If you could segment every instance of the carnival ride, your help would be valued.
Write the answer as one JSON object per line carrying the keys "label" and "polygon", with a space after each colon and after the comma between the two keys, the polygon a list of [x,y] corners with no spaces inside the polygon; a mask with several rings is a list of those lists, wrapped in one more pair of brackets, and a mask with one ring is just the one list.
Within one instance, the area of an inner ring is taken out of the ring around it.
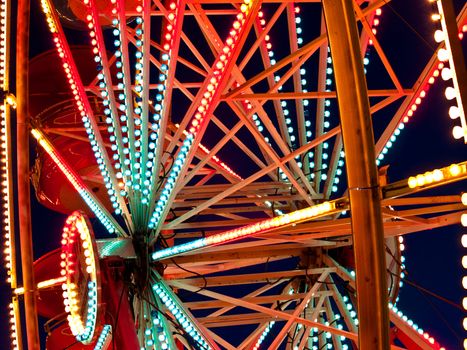
{"label": "carnival ride", "polygon": [[[338,112],[343,94],[336,88],[332,38],[328,41],[326,21],[320,1],[131,0],[71,0],[67,2],[41,0],[41,5],[55,48],[32,59],[29,71],[30,132],[38,144],[31,178],[38,202],[51,209],[69,215],[57,240],[63,245],[34,262],[35,290],[21,287],[17,280],[15,239],[11,109],[16,105],[14,94],[4,94],[2,113],[2,183],[4,206],[5,257],[13,296],[10,306],[12,347],[20,350],[27,335],[20,322],[22,294],[32,293],[37,313],[46,318],[47,348],[53,349],[351,349],[359,343],[359,314],[355,262],[353,248],[358,239],[352,229],[345,165],[346,157]],[[411,60],[413,78],[401,77],[402,71],[392,63],[378,31],[387,0],[354,1],[362,69],[369,70],[369,54],[377,67],[362,96],[369,97],[371,116],[384,116],[384,125],[378,122],[374,160],[379,168],[378,190],[384,226],[384,276],[380,276],[388,290],[391,349],[444,349],[442,345],[399,311],[396,305],[404,272],[403,235],[465,222],[467,196],[457,192],[434,193],[429,190],[467,178],[467,162],[462,159],[391,183],[385,165],[389,150],[403,135],[404,125],[418,113],[436,79],[443,78],[450,111],[436,118],[453,119],[453,134],[461,148],[467,137],[463,97],[465,102],[465,65],[459,40],[467,26],[467,6],[455,17],[450,1],[431,1],[426,3],[436,46],[430,58]],[[2,56],[0,60],[3,90],[8,93],[9,0],[3,0],[0,10]],[[33,344],[35,335],[27,330],[28,345]]]}

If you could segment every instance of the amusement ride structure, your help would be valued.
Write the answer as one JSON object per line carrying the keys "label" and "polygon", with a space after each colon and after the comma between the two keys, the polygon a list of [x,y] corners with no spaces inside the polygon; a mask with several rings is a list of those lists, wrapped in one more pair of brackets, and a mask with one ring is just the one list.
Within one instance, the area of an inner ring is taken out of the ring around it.
{"label": "amusement ride structure", "polygon": [[[316,349],[446,349],[398,308],[398,297],[405,273],[403,236],[414,233],[467,222],[467,198],[454,183],[467,179],[467,160],[445,163],[405,178],[388,177],[387,155],[400,138],[415,137],[403,128],[427,102],[433,84],[442,84],[445,91],[445,114],[433,116],[450,124],[460,150],[467,141],[467,128],[464,106],[467,96],[466,73],[461,39],[467,28],[467,5],[457,10],[449,0],[417,0],[426,11],[419,15],[432,31],[423,41],[433,49],[429,56],[394,60],[393,51],[401,48],[378,31],[396,0],[262,0],[41,0],[40,5],[52,48],[28,61],[29,10],[27,1],[21,0],[13,9],[11,0],[0,0],[0,81],[2,85],[1,128],[4,256],[11,291],[9,308],[11,349],[39,349],[40,337],[49,350],[78,349]],[[31,217],[29,188],[32,183],[37,201],[49,209],[66,215],[61,232],[56,232],[56,248],[33,262],[33,245],[42,243]],[[420,33],[399,19],[384,28],[400,26],[418,41]],[[29,159],[29,137],[37,143],[35,157]],[[11,45],[12,23],[16,23],[16,45]],[[16,89],[11,88],[11,72],[16,72]],[[39,330],[38,315],[48,321]],[[417,56],[417,52],[400,52],[399,56]],[[16,57],[15,71],[11,70],[10,56]]]}

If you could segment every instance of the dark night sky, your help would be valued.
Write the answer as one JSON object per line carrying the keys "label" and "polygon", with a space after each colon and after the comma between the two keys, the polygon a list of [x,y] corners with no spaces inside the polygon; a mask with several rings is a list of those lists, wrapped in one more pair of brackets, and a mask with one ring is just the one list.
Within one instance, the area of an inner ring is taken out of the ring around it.
{"label": "dark night sky", "polygon": [[[465,160],[465,146],[451,137],[451,129],[454,123],[447,115],[448,107],[443,96],[443,85],[439,80],[429,91],[426,101],[415,114],[392,149],[384,164],[390,163],[389,176],[391,181],[396,181],[421,172]],[[461,263],[461,256],[466,253],[460,243],[461,235],[466,231],[459,225],[448,227],[406,236],[406,263],[409,280],[460,305],[463,298],[466,294],[461,285],[461,279],[464,274]],[[429,44],[434,47],[434,42],[429,35],[432,25],[425,22],[430,16],[426,0],[413,1],[408,9],[406,0],[392,0],[393,10],[385,9],[381,18],[380,30],[383,47],[395,47],[387,53],[400,75],[407,78],[405,86],[410,86],[419,72],[411,70],[411,64],[421,60],[425,62],[431,53],[429,47],[420,40],[412,38],[405,40],[397,35],[407,32],[414,34],[408,26],[424,35]],[[447,349],[461,349],[465,332],[462,327],[462,320],[466,313],[446,303],[424,294],[406,283],[402,289],[400,296],[400,306],[404,313],[436,338]],[[35,227],[36,237],[42,237],[34,242],[35,256],[38,257],[51,249],[58,247],[63,217],[33,203],[33,220],[38,223]],[[31,57],[51,47],[49,34],[38,11],[37,3],[33,2],[31,50]],[[464,191],[466,185],[465,181],[442,189],[442,193],[455,194]],[[5,312],[0,312],[0,343],[9,336],[5,332],[7,321],[4,316]],[[377,64],[373,69],[370,63],[369,69],[369,85],[378,74]],[[381,129],[381,122],[374,120],[376,133]],[[464,1],[455,0],[458,11]],[[2,281],[0,293],[4,293],[6,289]],[[383,114],[380,120],[386,120]],[[280,41],[273,38],[273,42]]]}

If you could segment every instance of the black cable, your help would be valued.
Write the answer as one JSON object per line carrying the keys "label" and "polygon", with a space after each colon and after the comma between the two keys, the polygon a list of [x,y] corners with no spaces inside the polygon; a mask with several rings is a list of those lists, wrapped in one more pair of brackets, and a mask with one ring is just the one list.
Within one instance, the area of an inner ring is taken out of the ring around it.
{"label": "black cable", "polygon": [[[464,310],[461,306],[454,302],[431,291],[406,278],[404,278],[404,282],[420,291],[429,295],[450,305],[451,306],[463,312],[464,312]],[[393,273],[393,272],[388,270],[389,273],[397,277],[397,274]]]}
{"label": "black cable", "polygon": [[[436,306],[427,298],[426,294],[438,299],[462,311],[463,313],[464,309],[452,301],[426,289],[426,288],[420,286],[412,281],[404,278],[404,282],[413,287],[424,297],[427,302],[433,309],[438,315],[438,316],[455,337],[460,341],[462,341],[461,337],[457,333]],[[392,275],[398,276],[392,272],[388,270],[391,276]]]}
{"label": "black cable", "polygon": [[422,291],[418,290],[420,294],[422,294],[424,298],[429,304],[446,326],[457,339],[460,342],[464,341],[463,340],[452,327],[448,321],[446,320],[444,316],[440,311],[436,305],[431,302],[427,297],[427,296],[422,293]]}
{"label": "black cable", "polygon": [[208,283],[206,278],[203,274],[197,273],[199,272],[189,270],[177,264],[173,258],[169,259],[179,268],[185,271],[186,272],[196,275],[202,278],[204,283],[203,287],[202,287],[195,291],[192,292],[194,293],[198,293],[203,290],[206,289]]}
{"label": "black cable", "polygon": [[[141,296],[142,300],[146,301],[152,308],[160,314],[175,327],[175,329],[179,331],[179,332],[175,334],[178,334],[184,337],[187,342],[191,344],[192,343],[190,340],[191,336],[189,339],[187,332],[171,317],[165,312],[164,312],[155,304],[147,298],[142,295]],[[197,343],[195,343],[195,347],[197,345],[205,349],[201,344]]]}
{"label": "black cable", "polygon": [[[182,270],[184,271],[200,277],[203,279],[204,286],[199,289],[193,292],[193,293],[197,293],[205,289],[206,289],[208,283],[206,277],[202,274],[199,273],[195,271],[189,270],[183,267],[177,263],[175,261],[173,258],[170,258],[171,262],[176,266]],[[167,248],[168,246],[168,245],[165,237],[160,236],[161,239],[164,243]]]}
{"label": "black cable", "polygon": [[428,48],[433,52],[437,51],[435,50],[437,49],[433,48],[431,44],[427,41],[425,39],[417,30],[394,9],[388,1],[385,1],[385,5],[387,5],[390,10],[407,26],[410,30],[414,32]]}
{"label": "black cable", "polygon": [[80,343],[80,341],[76,341],[72,343],[64,348],[63,350],[69,349],[71,347],[79,343]]}
{"label": "black cable", "polygon": [[407,273],[405,268],[402,263],[394,254],[388,246],[389,245],[385,244],[386,252],[392,257],[396,264],[398,264],[402,271]]}

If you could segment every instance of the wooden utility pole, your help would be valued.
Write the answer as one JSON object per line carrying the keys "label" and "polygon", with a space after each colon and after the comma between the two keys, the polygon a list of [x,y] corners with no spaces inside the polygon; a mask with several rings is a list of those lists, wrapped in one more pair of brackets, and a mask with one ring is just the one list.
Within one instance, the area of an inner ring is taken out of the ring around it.
{"label": "wooden utility pole", "polygon": [[373,133],[367,89],[362,60],[355,14],[352,0],[322,0],[329,42],[333,63],[346,162],[350,202],[356,273],[357,298],[359,322],[359,350],[389,350],[389,327],[386,270],[384,247],[384,236],[380,203],[380,198]]}
{"label": "wooden utility pole", "polygon": [[33,254],[30,197],[29,166],[29,135],[28,80],[29,58],[29,33],[30,5],[29,0],[18,0],[17,16],[16,81],[17,115],[17,146],[17,165],[19,229],[20,239],[22,271],[24,293],[25,315],[28,350],[39,350],[40,346],[38,330],[38,326],[35,287],[33,269]]}

